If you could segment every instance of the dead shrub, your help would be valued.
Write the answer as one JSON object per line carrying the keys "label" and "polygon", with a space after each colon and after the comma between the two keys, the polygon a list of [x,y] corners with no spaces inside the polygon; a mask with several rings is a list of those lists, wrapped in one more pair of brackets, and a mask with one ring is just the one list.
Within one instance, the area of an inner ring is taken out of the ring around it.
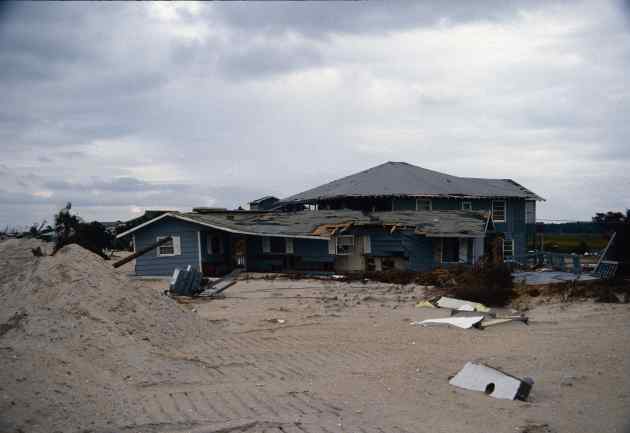
{"label": "dead shrub", "polygon": [[504,264],[484,264],[473,269],[460,271],[455,278],[456,283],[452,293],[455,297],[485,304],[491,306],[503,306],[510,302],[514,294],[514,285],[511,270]]}

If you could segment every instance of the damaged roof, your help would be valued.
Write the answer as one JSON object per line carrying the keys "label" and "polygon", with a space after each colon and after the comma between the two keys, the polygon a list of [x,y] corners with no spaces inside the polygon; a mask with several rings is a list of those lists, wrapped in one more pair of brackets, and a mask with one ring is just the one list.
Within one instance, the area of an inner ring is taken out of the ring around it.
{"label": "damaged roof", "polygon": [[404,211],[364,213],[350,210],[330,211],[322,210],[318,211],[282,212],[203,213],[168,213],[117,236],[123,237],[149,224],[168,216],[224,231],[248,235],[321,239],[327,239],[336,233],[352,227],[379,227],[391,230],[400,229],[412,229],[417,234],[434,237],[447,236],[470,237],[484,237],[488,216],[482,212],[468,211]]}
{"label": "damaged roof", "polygon": [[346,197],[385,196],[461,197],[470,198],[511,197],[538,200],[544,199],[511,179],[491,179],[458,177],[427,169],[403,162],[393,162],[388,162],[283,199],[281,203],[303,203],[326,199]]}

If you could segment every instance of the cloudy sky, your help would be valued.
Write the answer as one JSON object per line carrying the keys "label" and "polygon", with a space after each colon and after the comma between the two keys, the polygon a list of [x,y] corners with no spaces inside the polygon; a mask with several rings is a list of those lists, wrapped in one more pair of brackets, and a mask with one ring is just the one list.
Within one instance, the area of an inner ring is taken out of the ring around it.
{"label": "cloudy sky", "polygon": [[128,219],[148,208],[189,209],[194,206],[237,206],[266,193],[283,197],[389,160],[404,161],[455,175],[515,179],[549,200],[539,206],[538,217],[553,219],[588,219],[597,211],[630,208],[630,5],[621,1],[560,2],[498,1],[482,2],[411,2],[147,4],[29,3],[0,6],[0,226],[29,224],[47,218],[68,200],[85,219]]}

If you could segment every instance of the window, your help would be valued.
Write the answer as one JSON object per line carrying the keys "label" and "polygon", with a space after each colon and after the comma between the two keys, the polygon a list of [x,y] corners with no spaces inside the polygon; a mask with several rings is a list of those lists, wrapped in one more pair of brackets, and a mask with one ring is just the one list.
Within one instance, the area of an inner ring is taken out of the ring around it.
{"label": "window", "polygon": [[514,257],[514,240],[508,240],[504,239],[503,242],[503,255],[504,259],[509,258],[511,258],[510,259]]}
{"label": "window", "polygon": [[276,237],[274,237],[270,239],[270,252],[273,254],[284,254],[286,251],[286,242],[284,238]]}
{"label": "window", "polygon": [[416,210],[419,211],[428,211],[432,210],[432,204],[430,199],[416,199]]}
{"label": "window", "polygon": [[462,201],[461,204],[461,209],[464,210],[472,210],[472,202],[470,201]]}
{"label": "window", "polygon": [[390,271],[394,269],[395,269],[395,263],[393,259],[391,258],[383,258],[382,257],[381,262],[382,271]]}
{"label": "window", "polygon": [[287,250],[287,243],[285,238],[277,237],[262,237],[262,245],[263,253],[268,254],[285,254]]}
{"label": "window", "polygon": [[442,251],[442,261],[449,263],[459,262],[459,238],[443,238]]}
{"label": "window", "polygon": [[505,200],[492,200],[492,214],[494,222],[506,222],[506,204]]}
{"label": "window", "polygon": [[223,255],[224,249],[223,243],[221,237],[218,235],[208,235],[207,242],[208,255]]}
{"label": "window", "polygon": [[[181,255],[180,238],[179,236],[171,236],[171,240],[157,247],[157,256],[170,256]],[[157,237],[156,241],[159,241],[167,237],[162,235],[161,237]]]}
{"label": "window", "polygon": [[339,236],[337,239],[337,255],[349,255],[353,254],[354,250],[354,236],[350,235],[351,236]]}
{"label": "window", "polygon": [[525,202],[525,223],[528,224],[535,224],[536,220],[535,209],[536,211],[536,202],[532,200],[529,200]]}

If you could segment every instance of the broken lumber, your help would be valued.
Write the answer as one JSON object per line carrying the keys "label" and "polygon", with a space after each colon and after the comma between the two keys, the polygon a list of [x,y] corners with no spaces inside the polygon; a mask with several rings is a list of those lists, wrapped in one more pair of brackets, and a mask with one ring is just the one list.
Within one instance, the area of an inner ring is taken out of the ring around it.
{"label": "broken lumber", "polygon": [[115,269],[129,262],[134,259],[143,255],[155,248],[172,240],[172,237],[168,236],[168,237],[161,239],[147,247],[140,250],[135,253],[120,260],[114,263],[113,266]]}

